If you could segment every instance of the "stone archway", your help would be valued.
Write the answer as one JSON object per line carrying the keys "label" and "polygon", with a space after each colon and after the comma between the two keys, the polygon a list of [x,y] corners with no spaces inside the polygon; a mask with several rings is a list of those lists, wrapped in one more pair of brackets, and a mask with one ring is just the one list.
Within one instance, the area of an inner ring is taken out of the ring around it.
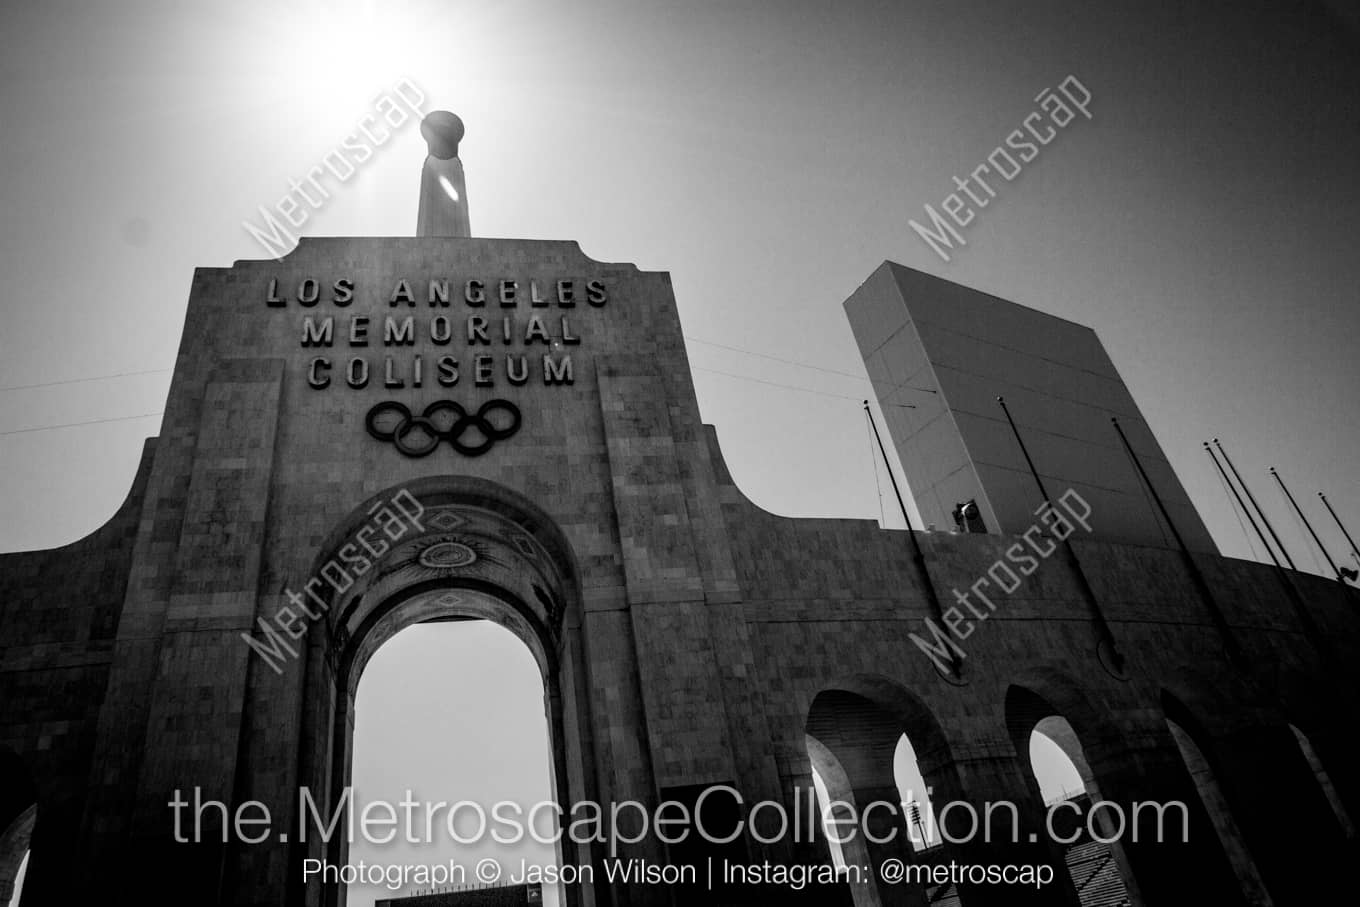
{"label": "stone archway", "polygon": [[1161,698],[1164,718],[1206,814],[1240,886],[1245,902],[1252,907],[1271,907],[1274,902],[1263,880],[1255,858],[1241,829],[1231,801],[1221,782],[1209,733],[1178,697],[1164,689]]}
{"label": "stone archway", "polygon": [[[939,784],[941,791],[957,792],[957,777],[942,730],[933,714],[918,698],[892,680],[880,676],[860,675],[830,683],[811,700],[805,724],[805,739],[811,763],[825,785],[829,801],[848,804],[858,811],[861,821],[856,836],[841,845],[846,864],[874,867],[850,888],[856,907],[895,905],[914,907],[930,903],[926,886],[880,884],[877,877],[884,861],[897,860],[908,865],[924,860],[912,845],[913,827],[907,818],[911,805],[903,801],[908,796],[930,816],[931,804],[927,791],[901,792],[893,765],[900,740],[905,736],[916,751],[918,765],[927,784]],[[862,813],[876,803],[872,819]]]}
{"label": "stone archway", "polygon": [[[1056,804],[1044,803],[1052,819],[1065,818],[1073,827],[1059,832],[1056,821],[1048,821],[1048,832],[1060,838],[1050,840],[1055,864],[1063,868],[1072,887],[1070,895],[1080,903],[1103,902],[1103,898],[1140,907],[1145,904],[1119,831],[1103,810],[1111,806],[1124,816],[1123,803],[1105,799],[1080,735],[1064,712],[1042,695],[1026,686],[1011,684],[1006,691],[1005,703],[1007,727],[1033,797],[1044,802],[1031,752],[1032,734],[1042,734],[1055,746],[1081,779],[1080,795],[1064,801],[1071,811],[1065,814]],[[1044,686],[1058,691],[1061,698],[1072,706],[1084,728],[1096,724],[1102,740],[1097,753],[1107,758],[1110,750],[1119,751],[1124,748],[1116,731],[1105,722],[1091,722],[1093,712],[1076,691],[1066,689],[1059,675],[1049,673]],[[1119,828],[1125,826],[1125,819],[1119,819]]]}
{"label": "stone archway", "polygon": [[[567,728],[585,727],[584,704],[572,692],[583,667],[563,641],[567,614],[579,613],[580,594],[575,560],[563,535],[548,517],[517,493],[486,481],[461,477],[434,477],[387,489],[356,508],[320,549],[311,575],[339,579],[314,585],[325,598],[323,614],[309,634],[304,689],[305,703],[299,757],[299,778],[330,821],[343,804],[352,769],[354,699],[362,672],[375,650],[404,628],[432,620],[486,619],[506,628],[528,646],[542,674],[552,756],[551,772],[554,796],[562,806],[591,797],[589,755],[582,741],[568,739]],[[307,844],[294,844],[294,855],[344,864],[349,846],[340,834],[323,846],[310,826]],[[298,893],[297,903],[337,905],[345,901],[340,885],[313,885]],[[589,849],[564,840],[559,845],[559,862],[592,863]],[[566,890],[566,904],[577,904],[582,893],[575,887]],[[299,811],[297,824],[311,819]]]}

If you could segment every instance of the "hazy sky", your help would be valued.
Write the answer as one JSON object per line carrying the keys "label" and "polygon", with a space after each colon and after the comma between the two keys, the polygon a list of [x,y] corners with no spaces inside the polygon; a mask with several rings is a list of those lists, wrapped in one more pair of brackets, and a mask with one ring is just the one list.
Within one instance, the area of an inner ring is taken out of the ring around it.
{"label": "hazy sky", "polygon": [[[1095,327],[1226,553],[1247,555],[1247,542],[1199,442],[1215,434],[1227,443],[1304,566],[1314,563],[1264,468],[1278,464],[1312,512],[1323,489],[1351,524],[1360,526],[1360,478],[1348,467],[1360,433],[1351,406],[1357,382],[1360,191],[1360,83],[1354,37],[1300,3],[964,3],[389,3],[376,15],[363,3],[58,3],[8,5],[0,22],[4,310],[0,387],[155,369],[152,374],[0,392],[0,432],[161,411],[193,268],[262,255],[242,227],[352,130],[375,94],[404,77],[469,123],[464,156],[475,233],[488,236],[578,239],[590,255],[672,272],[704,417],[716,425],[735,478],[758,504],[785,515],[879,515],[860,398],[867,390],[861,365],[839,304],[885,257]],[[83,427],[0,435],[3,502],[26,517],[0,527],[2,548],[60,545],[98,526],[121,501],[155,416]],[[908,227],[1033,108],[1035,94],[1071,73],[1093,91],[1093,119],[1070,127],[967,228],[968,246],[947,265]],[[406,127],[307,226],[313,235],[407,235],[413,232],[422,141]],[[709,345],[715,342],[834,371],[814,371]],[[821,396],[730,377],[720,371],[842,396]],[[1319,520],[1338,555],[1340,536]]]}
{"label": "hazy sky", "polygon": [[[1095,327],[1225,554],[1250,557],[1249,544],[1199,443],[1216,434],[1226,442],[1303,569],[1320,569],[1264,469],[1277,464],[1338,557],[1345,548],[1315,500],[1324,489],[1354,533],[1360,526],[1360,476],[1356,475],[1360,257],[1360,85],[1356,33],[1318,6],[1295,2],[832,2],[383,3],[173,2],[68,3],[6,4],[0,15],[0,186],[3,329],[0,333],[0,551],[62,545],[100,526],[124,498],[145,437],[157,433],[193,268],[264,256],[242,227],[351,132],[375,95],[404,77],[467,121],[464,161],[475,235],[577,239],[592,257],[672,272],[704,420],[715,424],[736,481],[759,505],[781,514],[879,517],[880,505],[860,400],[869,390],[840,302],[885,258]],[[1071,125],[966,229],[967,247],[946,265],[908,228],[1034,108],[1036,94],[1072,73],[1093,92],[1093,119]],[[392,139],[302,232],[311,235],[411,235],[423,145],[413,124]],[[888,525],[900,525],[883,480]]]}

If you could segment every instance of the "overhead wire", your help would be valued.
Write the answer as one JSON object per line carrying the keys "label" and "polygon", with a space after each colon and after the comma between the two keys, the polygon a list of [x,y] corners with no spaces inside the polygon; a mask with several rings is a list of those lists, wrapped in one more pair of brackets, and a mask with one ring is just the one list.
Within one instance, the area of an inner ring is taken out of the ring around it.
{"label": "overhead wire", "polygon": [[89,425],[125,421],[164,415],[162,411],[152,413],[111,417],[66,423],[0,431],[0,436],[4,436],[61,429]]}
{"label": "overhead wire", "polygon": [[[697,343],[789,365],[862,381],[868,380],[865,376],[781,357],[697,337],[685,335],[685,339]],[[0,392],[37,389],[47,387],[84,383],[168,372],[173,368],[157,368],[96,375],[27,384],[0,386]],[[691,366],[694,370],[779,388],[859,403],[861,398],[767,379],[699,366]],[[10,430],[0,431],[0,436],[151,417],[162,413],[148,413]],[[881,405],[899,408],[913,409],[918,408],[912,404],[888,403]],[[932,390],[923,388],[909,388],[920,392],[937,393]]]}
{"label": "overhead wire", "polygon": [[91,382],[95,381],[150,374],[157,374],[172,371],[172,368],[159,368],[116,373],[59,380],[29,384],[0,386],[0,391],[28,390],[52,386]]}

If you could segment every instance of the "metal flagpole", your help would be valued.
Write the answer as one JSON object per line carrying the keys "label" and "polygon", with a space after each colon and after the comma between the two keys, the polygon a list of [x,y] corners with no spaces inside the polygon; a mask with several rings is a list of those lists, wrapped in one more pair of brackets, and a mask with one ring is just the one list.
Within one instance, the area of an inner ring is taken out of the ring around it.
{"label": "metal flagpole", "polygon": [[1351,547],[1352,554],[1360,560],[1360,551],[1344,525],[1339,518],[1322,492],[1318,492],[1319,497],[1330,514],[1347,540]]}
{"label": "metal flagpole", "polygon": [[1283,568],[1273,549],[1243,500],[1241,495],[1228,477],[1222,465],[1215,456],[1208,442],[1204,442],[1203,446],[1243,511],[1246,515],[1253,529],[1265,546],[1272,561],[1277,568]]}
{"label": "metal flagpole", "polygon": [[1263,522],[1291,570],[1297,571],[1297,568],[1266,516],[1237,470],[1218,439],[1214,438],[1213,443],[1217,446],[1225,461],[1236,478],[1252,504],[1258,512]]}
{"label": "metal flagpole", "polygon": [[[863,404],[890,478],[891,484],[904,519],[913,554],[913,559],[922,577],[927,599],[934,617],[939,622],[944,623],[943,609],[937,594],[921,547],[910,520],[885,448],[867,399]],[[952,647],[948,650],[950,655],[949,661],[952,674],[957,678],[961,672],[961,661],[956,650]]]}
{"label": "metal flagpole", "polygon": [[1245,656],[1205,578],[1169,513],[1162,499],[1133,449],[1117,418],[1112,416],[1111,421],[1127,453],[1169,527],[1178,546],[1193,583],[1208,608],[1216,626],[1224,641],[1230,659],[1239,670],[1246,671]]}
{"label": "metal flagpole", "polygon": [[[1060,539],[1065,557],[1078,580],[1079,587],[1096,624],[1099,643],[1103,642],[1108,648],[1113,668],[1116,673],[1123,673],[1125,660],[1119,649],[1097,598],[1068,538]],[[998,396],[997,401],[1006,417],[1014,436],[1040,492],[1042,499],[1050,510],[1054,509],[1051,499],[1014,421],[1003,397]]]}
{"label": "metal flagpole", "polygon": [[1288,500],[1293,507],[1324,556],[1339,581],[1344,583],[1345,579],[1318,536],[1274,467],[1269,467],[1269,472],[1273,476]]}

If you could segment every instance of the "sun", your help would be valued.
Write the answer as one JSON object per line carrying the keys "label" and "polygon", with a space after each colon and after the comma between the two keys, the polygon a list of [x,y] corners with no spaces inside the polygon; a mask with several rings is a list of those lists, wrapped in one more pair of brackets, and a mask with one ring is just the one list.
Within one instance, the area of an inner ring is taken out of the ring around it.
{"label": "sun", "polygon": [[413,61],[410,49],[428,29],[403,3],[380,4],[372,0],[311,0],[300,5],[288,7],[286,31],[296,32],[301,38],[299,47],[276,56],[279,88],[306,108],[309,116],[342,126],[370,108],[374,99],[404,79],[411,79]]}

